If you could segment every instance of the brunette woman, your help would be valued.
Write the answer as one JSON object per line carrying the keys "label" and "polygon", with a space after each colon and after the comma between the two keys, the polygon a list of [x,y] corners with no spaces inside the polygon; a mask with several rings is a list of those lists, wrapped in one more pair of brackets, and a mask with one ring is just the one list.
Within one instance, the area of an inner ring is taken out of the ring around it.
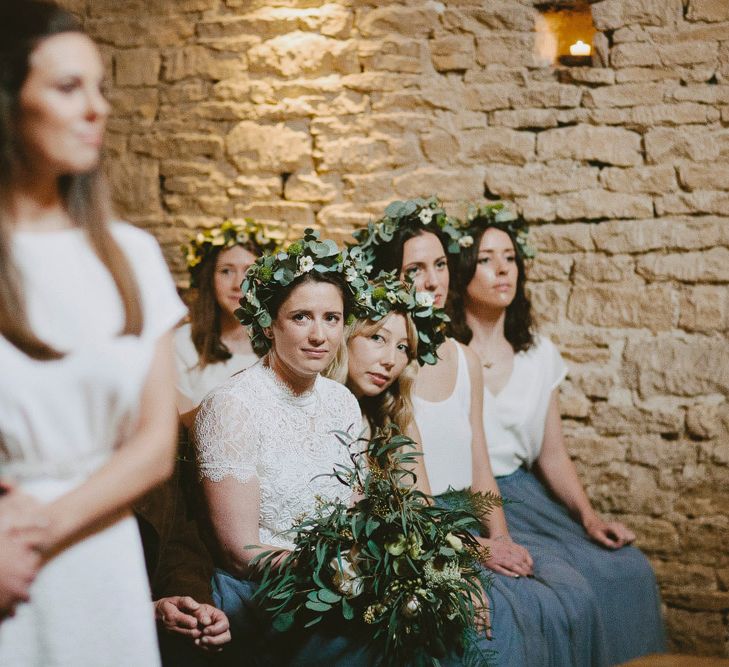
{"label": "brunette woman", "polygon": [[127,224],[112,223],[98,168],[108,105],[103,96],[103,65],[99,52],[70,14],[42,0],[5,0],[0,8],[0,372],[0,467],[3,475],[15,481],[21,491],[37,499],[42,519],[32,540],[44,563],[30,589],[28,602],[17,606],[15,615],[0,624],[0,664],[31,666],[60,665],[156,665],[159,659],[139,533],[128,508],[134,500],[172,472],[175,433],[174,372],[171,329],[185,313],[155,239]]}

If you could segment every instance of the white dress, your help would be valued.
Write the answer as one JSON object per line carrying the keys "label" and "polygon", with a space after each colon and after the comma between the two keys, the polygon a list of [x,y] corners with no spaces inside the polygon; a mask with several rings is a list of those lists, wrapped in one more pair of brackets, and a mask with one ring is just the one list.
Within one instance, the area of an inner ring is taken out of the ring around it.
{"label": "white dress", "polygon": [[494,396],[485,386],[483,420],[493,473],[497,477],[509,475],[522,466],[531,467],[540,454],[544,434],[547,412],[552,393],[567,375],[567,368],[558,350],[548,338],[537,335],[533,346],[515,355],[512,372],[505,386]]}
{"label": "white dress", "polygon": [[329,475],[337,464],[351,465],[347,447],[337,439],[336,432],[348,431],[353,436],[360,436],[361,412],[356,399],[345,386],[319,375],[312,390],[302,395],[294,395],[266,365],[260,363],[231,378],[208,395],[201,405],[194,424],[193,433],[201,475],[213,481],[220,481],[229,476],[245,483],[256,478],[260,485],[259,539],[261,543],[292,549],[291,535],[285,534],[300,517],[313,515],[318,498],[347,500],[351,490]]}
{"label": "white dress", "polygon": [[178,376],[178,391],[189,399],[195,407],[199,405],[203,398],[213,389],[221,384],[234,374],[251,366],[257,362],[258,358],[254,353],[246,354],[234,354],[227,360],[207,364],[203,369],[199,365],[199,355],[191,337],[191,326],[188,322],[175,330],[174,337],[175,357]]}
{"label": "white dress", "polygon": [[[123,223],[114,223],[111,230],[130,262],[142,296],[144,330],[141,336],[117,336],[124,323],[123,306],[112,278],[90,247],[82,230],[72,229],[46,233],[18,232],[11,236],[11,253],[20,273],[30,324],[39,337],[67,355],[58,361],[34,361],[0,337],[0,474],[16,481],[25,492],[48,502],[77,487],[94,471],[103,465],[133,426],[139,400],[157,340],[185,314],[157,243],[149,235]],[[30,589],[31,601],[18,607],[15,616],[0,623],[0,664],[4,667],[51,667],[55,666],[134,667],[159,664],[154,621],[142,551],[136,523],[130,516],[66,549],[46,564]]]}
{"label": "white dress", "polygon": [[433,496],[443,493],[450,487],[456,490],[461,490],[472,485],[472,431],[470,419],[471,386],[466,357],[461,344],[454,341],[457,348],[457,373],[454,389],[450,396],[439,402],[428,401],[417,396],[413,396],[414,417],[421,436],[424,462]]}

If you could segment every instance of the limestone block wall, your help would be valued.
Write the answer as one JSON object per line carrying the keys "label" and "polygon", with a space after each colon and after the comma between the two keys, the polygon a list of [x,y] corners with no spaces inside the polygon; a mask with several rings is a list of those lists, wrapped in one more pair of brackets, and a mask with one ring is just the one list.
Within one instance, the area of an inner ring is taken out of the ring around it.
{"label": "limestone block wall", "polygon": [[120,214],[157,234],[181,280],[183,268],[176,247],[189,231],[237,215],[288,222],[295,231],[314,224],[341,238],[393,199],[438,193],[456,213],[466,200],[509,198],[535,226],[533,239],[540,253],[530,270],[533,301],[543,330],[554,338],[572,367],[562,394],[568,444],[592,498],[601,511],[621,517],[634,528],[659,577],[673,649],[729,657],[729,345],[729,3],[725,0],[605,0],[591,4],[597,42],[609,64],[600,68],[553,68],[534,53],[536,8],[531,0],[268,0],[66,0],[101,46],[111,75],[109,94],[114,107],[108,142],[108,169]]}

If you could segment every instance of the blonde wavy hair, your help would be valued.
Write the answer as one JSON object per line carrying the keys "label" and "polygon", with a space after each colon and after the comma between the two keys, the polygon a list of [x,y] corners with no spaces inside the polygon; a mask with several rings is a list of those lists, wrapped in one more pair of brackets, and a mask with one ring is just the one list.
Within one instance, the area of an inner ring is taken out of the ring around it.
{"label": "blonde wavy hair", "polygon": [[394,312],[400,314],[405,318],[409,361],[398,378],[386,390],[375,396],[361,398],[359,403],[372,431],[394,423],[404,434],[414,421],[413,406],[411,398],[419,366],[417,360],[418,338],[417,328],[410,315],[396,310],[379,320],[360,319],[346,329],[342,343],[335,358],[326,371],[325,375],[351,388],[348,378],[348,343],[357,336],[369,337],[377,333]]}

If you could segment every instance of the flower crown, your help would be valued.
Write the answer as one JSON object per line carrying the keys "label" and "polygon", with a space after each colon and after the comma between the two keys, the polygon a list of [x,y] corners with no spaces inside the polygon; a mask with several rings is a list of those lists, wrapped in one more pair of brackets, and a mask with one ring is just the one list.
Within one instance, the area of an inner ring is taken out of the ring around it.
{"label": "flower crown", "polygon": [[198,267],[214,248],[228,249],[237,245],[252,243],[259,248],[263,254],[274,252],[286,240],[284,235],[256,222],[249,218],[245,218],[242,225],[231,220],[226,220],[219,226],[200,231],[197,235],[191,238],[188,244],[181,247],[185,256],[187,267],[191,277],[191,286],[196,288]]}
{"label": "flower crown", "polygon": [[249,269],[241,286],[243,297],[240,301],[240,306],[234,313],[243,325],[249,327],[249,333],[254,351],[260,354],[267,352],[271,346],[271,341],[263,331],[272,324],[272,317],[269,309],[272,298],[282,287],[286,287],[299,277],[312,271],[320,274],[337,273],[341,275],[349,289],[355,303],[359,303],[361,290],[366,289],[367,283],[361,268],[360,253],[343,252],[333,240],[319,240],[319,231],[306,229],[303,238],[292,243],[286,249],[260,257]]}
{"label": "flower crown", "polygon": [[396,276],[397,271],[382,272],[360,292],[357,303],[356,313],[358,318],[379,321],[393,311],[406,313],[411,316],[418,332],[417,360],[421,366],[437,363],[436,350],[446,340],[445,329],[449,318],[443,309],[434,307],[434,300],[430,292],[416,292],[414,287],[399,280]]}
{"label": "flower crown", "polygon": [[470,232],[474,229],[488,226],[497,228],[510,234],[515,241],[517,251],[522,258],[532,258],[536,256],[536,250],[529,243],[529,231],[526,222],[506,207],[504,203],[500,202],[494,204],[482,205],[469,204],[467,215],[467,227],[466,232]]}
{"label": "flower crown", "polygon": [[458,253],[461,247],[467,247],[472,244],[473,239],[464,234],[459,221],[447,215],[440,202],[435,196],[428,199],[417,198],[405,201],[394,201],[385,208],[384,215],[380,220],[368,223],[367,227],[357,230],[353,234],[358,244],[365,252],[368,260],[372,261],[376,255],[376,246],[385,244],[391,241],[396,231],[404,227],[410,227],[414,229],[431,230],[438,229],[444,233],[449,239],[447,251],[452,254]]}

